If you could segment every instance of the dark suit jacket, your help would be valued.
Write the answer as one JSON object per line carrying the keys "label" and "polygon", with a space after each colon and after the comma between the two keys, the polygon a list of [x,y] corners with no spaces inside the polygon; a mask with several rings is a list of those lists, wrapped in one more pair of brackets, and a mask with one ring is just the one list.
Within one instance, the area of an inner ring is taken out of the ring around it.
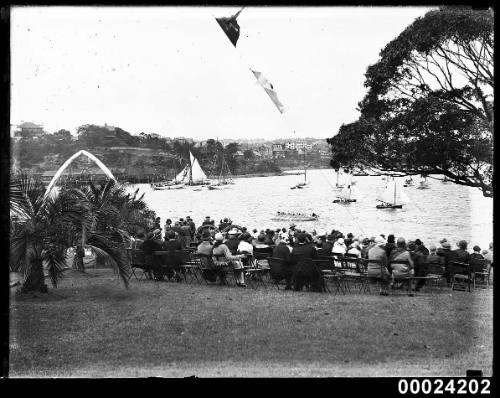
{"label": "dark suit jacket", "polygon": [[291,255],[292,255],[292,263],[297,264],[306,260],[310,260],[315,259],[318,257],[316,249],[311,243],[306,243],[304,244],[296,244],[293,248]]}
{"label": "dark suit jacket", "polygon": [[239,243],[239,239],[235,237],[231,237],[224,242],[231,252],[232,254],[236,254]]}
{"label": "dark suit jacket", "polygon": [[449,261],[459,262],[464,263],[468,263],[470,258],[470,254],[465,250],[461,249],[456,249],[451,252],[451,256]]}
{"label": "dark suit jacket", "polygon": [[283,259],[289,266],[291,263],[291,253],[287,245],[283,244],[278,244],[273,250],[272,257]]}

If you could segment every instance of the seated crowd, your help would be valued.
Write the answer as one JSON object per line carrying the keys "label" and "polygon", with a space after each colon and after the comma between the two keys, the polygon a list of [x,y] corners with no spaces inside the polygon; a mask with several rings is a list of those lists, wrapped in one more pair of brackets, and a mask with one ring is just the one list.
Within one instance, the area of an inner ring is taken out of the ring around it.
{"label": "seated crowd", "polygon": [[[473,247],[472,254],[468,250],[468,243],[464,240],[459,241],[454,251],[447,239],[442,239],[438,246],[431,244],[427,248],[420,239],[407,241],[402,237],[380,235],[371,237],[356,237],[351,233],[345,234],[334,229],[329,233],[319,236],[316,231],[308,232],[300,230],[293,223],[287,228],[248,231],[246,227],[234,225],[229,218],[225,218],[217,225],[210,217],[206,217],[199,229],[189,216],[174,223],[168,218],[164,226],[164,240],[161,235],[160,217],[156,219],[151,231],[145,235],[138,235],[132,247],[142,249],[145,254],[152,254],[156,251],[165,251],[171,254],[173,265],[173,274],[168,276],[181,280],[178,272],[181,259],[175,257],[175,253],[187,248],[196,251],[199,255],[215,259],[214,264],[228,264],[233,268],[237,285],[245,287],[245,275],[243,271],[250,258],[258,260],[270,257],[281,260],[285,266],[284,277],[286,281],[286,289],[300,290],[307,285],[314,291],[321,291],[320,275],[315,266],[313,260],[321,256],[338,256],[365,259],[367,264],[366,270],[369,278],[388,281],[387,286],[398,285],[398,280],[410,276],[427,276],[429,264],[441,266],[445,276],[449,282],[448,267],[450,262],[470,263],[476,260],[484,260],[488,274],[493,261],[493,246],[491,242],[488,250],[483,250],[477,245]],[[217,277],[225,284],[225,273],[214,274],[205,276],[215,281]],[[415,290],[420,290],[426,282],[425,278],[417,279]],[[162,275],[157,272],[156,279],[162,279]],[[385,295],[388,291],[381,289],[380,293]],[[156,258],[152,263],[159,265]]]}

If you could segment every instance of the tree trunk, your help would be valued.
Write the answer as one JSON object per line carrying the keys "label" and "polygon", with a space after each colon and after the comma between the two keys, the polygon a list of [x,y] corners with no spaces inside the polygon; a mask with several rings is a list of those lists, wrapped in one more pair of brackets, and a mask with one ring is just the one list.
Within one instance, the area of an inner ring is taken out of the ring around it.
{"label": "tree trunk", "polygon": [[73,265],[73,269],[77,270],[81,272],[85,272],[84,262],[83,260],[85,255],[85,251],[86,231],[85,226],[82,226],[82,235],[81,242],[79,246],[77,246],[76,251],[74,258]]}
{"label": "tree trunk", "polygon": [[45,278],[43,270],[43,263],[41,259],[32,259],[31,262],[31,270],[24,283],[21,289],[21,293],[33,292],[48,293],[48,288],[45,282]]}

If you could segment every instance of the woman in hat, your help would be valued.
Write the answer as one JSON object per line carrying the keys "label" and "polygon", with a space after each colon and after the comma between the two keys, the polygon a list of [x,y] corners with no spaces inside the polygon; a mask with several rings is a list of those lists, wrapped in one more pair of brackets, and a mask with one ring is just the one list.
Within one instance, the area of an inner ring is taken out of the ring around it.
{"label": "woman in hat", "polygon": [[246,287],[245,281],[244,280],[243,267],[241,259],[247,256],[243,255],[233,255],[229,249],[226,244],[223,243],[224,239],[222,233],[216,233],[215,236],[215,242],[212,253],[215,256],[223,256],[233,267],[236,279],[237,279],[237,286]]}

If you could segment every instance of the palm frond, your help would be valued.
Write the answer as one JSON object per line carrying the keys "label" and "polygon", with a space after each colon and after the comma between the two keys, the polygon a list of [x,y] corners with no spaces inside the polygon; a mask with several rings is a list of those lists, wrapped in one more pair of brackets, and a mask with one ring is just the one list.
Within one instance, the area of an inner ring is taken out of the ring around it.
{"label": "palm frond", "polygon": [[95,252],[97,256],[103,256],[109,260],[113,266],[117,268],[119,274],[124,283],[126,288],[128,288],[129,279],[132,273],[130,263],[127,255],[125,246],[102,235],[96,234],[94,233],[89,235],[87,242],[88,246]]}
{"label": "palm frond", "polygon": [[57,287],[58,280],[62,277],[64,268],[65,268],[66,247],[62,245],[53,244],[45,246],[44,250],[42,254],[42,258],[46,265],[49,276],[54,287]]}

